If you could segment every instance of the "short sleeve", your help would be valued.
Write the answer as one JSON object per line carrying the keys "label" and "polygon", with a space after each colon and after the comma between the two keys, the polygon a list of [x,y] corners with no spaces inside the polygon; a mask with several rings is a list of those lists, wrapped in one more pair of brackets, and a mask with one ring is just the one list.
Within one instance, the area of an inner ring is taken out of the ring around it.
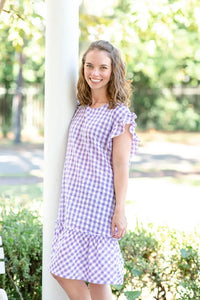
{"label": "short sleeve", "polygon": [[126,124],[130,124],[130,125],[129,129],[132,136],[132,142],[131,149],[130,158],[135,154],[136,154],[138,149],[138,145],[140,141],[135,131],[137,125],[135,121],[135,120],[137,117],[135,113],[130,112],[129,108],[124,105],[122,105],[115,109],[113,116],[113,123],[110,135],[110,139],[111,139],[124,133],[125,131],[125,126]]}

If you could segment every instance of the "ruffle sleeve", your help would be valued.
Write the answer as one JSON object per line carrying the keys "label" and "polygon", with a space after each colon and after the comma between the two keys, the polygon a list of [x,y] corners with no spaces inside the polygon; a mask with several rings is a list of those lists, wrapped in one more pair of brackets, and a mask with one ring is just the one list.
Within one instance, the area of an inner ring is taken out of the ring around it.
{"label": "ruffle sleeve", "polygon": [[110,139],[114,139],[113,138],[122,134],[125,132],[125,126],[126,124],[130,124],[129,130],[132,136],[132,140],[131,149],[130,158],[134,156],[133,155],[137,153],[138,149],[138,146],[140,141],[135,131],[137,125],[135,121],[135,120],[137,117],[135,113],[130,112],[129,108],[125,106],[121,106],[115,113],[113,120],[113,124],[110,135]]}

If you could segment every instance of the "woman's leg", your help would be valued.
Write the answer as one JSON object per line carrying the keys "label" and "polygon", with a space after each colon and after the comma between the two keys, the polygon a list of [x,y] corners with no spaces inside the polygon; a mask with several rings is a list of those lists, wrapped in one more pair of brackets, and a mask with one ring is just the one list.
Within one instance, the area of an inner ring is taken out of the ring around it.
{"label": "woman's leg", "polygon": [[90,283],[89,286],[90,293],[92,300],[112,300],[112,294],[111,290],[110,285],[104,284],[96,284]]}
{"label": "woman's leg", "polygon": [[91,300],[90,292],[89,291],[87,286],[84,281],[80,280],[78,280],[66,279],[52,274],[52,275],[58,282],[65,291],[68,296],[70,299],[71,300]]}

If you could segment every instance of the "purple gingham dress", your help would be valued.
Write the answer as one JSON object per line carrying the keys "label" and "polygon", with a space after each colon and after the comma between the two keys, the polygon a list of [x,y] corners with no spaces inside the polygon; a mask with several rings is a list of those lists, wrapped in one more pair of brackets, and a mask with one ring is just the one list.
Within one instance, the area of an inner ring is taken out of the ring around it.
{"label": "purple gingham dress", "polygon": [[52,248],[50,268],[50,272],[58,276],[70,279],[76,279],[99,284],[123,284],[123,260],[119,247],[118,240],[112,237],[111,230],[112,219],[115,208],[115,198],[113,178],[112,157],[112,138],[123,133],[126,124],[131,124],[130,129],[132,136],[132,142],[131,155],[136,152],[138,141],[135,131],[136,124],[135,121],[136,115],[130,112],[126,106],[121,104],[110,110],[107,104],[97,108],[92,108],[89,106],[78,106],[70,125],[66,155],[63,173],[61,196],[57,221]]}

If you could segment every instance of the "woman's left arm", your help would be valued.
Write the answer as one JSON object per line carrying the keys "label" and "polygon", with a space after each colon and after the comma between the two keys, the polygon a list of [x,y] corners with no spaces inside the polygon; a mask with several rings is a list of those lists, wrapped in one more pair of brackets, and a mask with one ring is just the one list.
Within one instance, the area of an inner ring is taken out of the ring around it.
{"label": "woman's left arm", "polygon": [[[129,130],[130,124],[125,124],[125,132],[122,134],[113,138],[113,165],[114,181],[114,185],[116,200],[116,204],[115,211],[112,222],[112,236],[115,238],[120,238],[124,236],[126,232],[127,224],[125,213],[125,200],[128,186],[129,166],[129,161],[131,148],[132,136]],[[115,232],[115,228],[117,228],[117,233]]]}

